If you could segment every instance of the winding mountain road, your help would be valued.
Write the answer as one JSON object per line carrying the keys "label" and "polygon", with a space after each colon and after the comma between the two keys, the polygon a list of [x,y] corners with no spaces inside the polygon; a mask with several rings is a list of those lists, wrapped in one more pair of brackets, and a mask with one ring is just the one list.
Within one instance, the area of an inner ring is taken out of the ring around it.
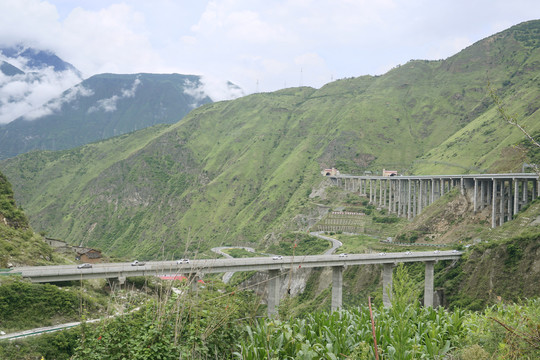
{"label": "winding mountain road", "polygon": [[336,239],[326,236],[322,235],[322,232],[310,232],[310,235],[318,237],[329,241],[332,243],[332,247],[323,253],[323,255],[329,255],[334,253],[337,249],[343,245],[342,242]]}
{"label": "winding mountain road", "polygon": [[[223,250],[228,249],[243,249],[249,252],[254,253],[256,252],[253,248],[241,246],[225,246],[223,247],[215,247],[210,250],[214,252],[227,258],[233,258],[232,256],[224,252],[223,251]],[[227,284],[231,279],[234,274],[234,272],[228,272],[223,275],[222,281]]]}
{"label": "winding mountain road", "polygon": [[[322,235],[322,232],[311,232],[310,235],[332,242],[332,247],[323,253],[323,255],[329,255],[334,253],[337,249],[343,245],[339,240],[326,236]],[[210,250],[214,252],[227,258],[233,258],[232,256],[222,251],[228,249],[243,249],[254,254],[256,252],[253,248],[242,246],[223,246],[221,247],[215,247]],[[235,272],[228,272],[223,275],[222,281],[227,284],[231,279]]]}

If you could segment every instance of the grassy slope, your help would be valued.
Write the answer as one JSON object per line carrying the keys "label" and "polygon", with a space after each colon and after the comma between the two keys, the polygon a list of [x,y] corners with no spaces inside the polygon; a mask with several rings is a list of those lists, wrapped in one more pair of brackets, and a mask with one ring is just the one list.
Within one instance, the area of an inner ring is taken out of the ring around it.
{"label": "grassy slope", "polygon": [[24,212],[16,205],[11,185],[7,180],[4,174],[0,173],[0,268],[7,268],[8,264],[17,265],[26,264],[31,265],[44,264],[48,264],[52,261],[62,261],[53,252],[51,248],[43,241],[41,236],[33,232],[28,225],[28,221]]}
{"label": "grassy slope", "polygon": [[[523,155],[514,153],[501,167],[499,161],[510,153],[509,147],[517,143],[523,138],[523,134],[504,122],[497,113],[487,92],[488,83],[494,89],[507,108],[509,114],[515,114],[517,120],[531,135],[540,131],[539,93],[540,83],[540,26],[538,20],[517,26],[474,45],[449,59],[448,62],[454,71],[465,72],[471,71],[471,67],[480,66],[485,67],[483,74],[484,84],[479,88],[470,89],[484,94],[482,102],[478,104],[479,108],[490,106],[462,129],[425,155],[417,162],[413,169],[414,173],[450,173],[460,169],[473,174],[481,169],[487,171],[521,171],[521,165],[526,159]],[[486,56],[482,62],[477,61]]]}
{"label": "grassy slope", "polygon": [[[491,133],[476,131],[473,143],[467,131],[487,120],[495,125],[497,117],[488,100],[485,89],[487,83],[486,66],[493,84],[506,83],[506,94],[512,91],[527,94],[521,107],[529,107],[529,101],[539,94],[538,87],[528,78],[536,76],[537,48],[528,48],[512,35],[498,35],[474,45],[446,61],[412,61],[381,76],[338,80],[319,89],[296,88],[249,96],[233,101],[210,104],[194,110],[180,123],[167,127],[154,128],[64,152],[36,152],[1,162],[1,166],[16,188],[34,226],[73,243],[95,246],[116,255],[145,257],[178,256],[187,251],[191,256],[216,244],[258,244],[266,233],[292,230],[289,219],[311,206],[307,196],[320,180],[319,169],[335,165],[343,172],[358,173],[368,169],[379,171],[383,167],[406,171],[421,155],[429,154],[416,164],[416,173],[456,172],[456,167],[433,165],[433,161],[449,160],[463,167],[492,164],[498,156],[497,146],[521,137],[515,129],[499,126]],[[481,152],[470,151],[454,155],[445,147],[453,138],[455,148],[483,148]]]}

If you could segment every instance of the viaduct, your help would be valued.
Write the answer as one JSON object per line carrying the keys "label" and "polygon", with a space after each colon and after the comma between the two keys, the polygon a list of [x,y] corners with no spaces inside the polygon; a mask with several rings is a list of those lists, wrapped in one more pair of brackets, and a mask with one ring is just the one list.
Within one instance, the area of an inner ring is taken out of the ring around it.
{"label": "viaduct", "polygon": [[455,250],[449,251],[435,251],[424,252],[408,252],[369,254],[329,255],[303,256],[285,256],[277,260],[267,257],[193,260],[188,263],[177,264],[176,261],[165,261],[147,262],[142,266],[133,266],[129,263],[94,264],[92,268],[79,269],[74,265],[20,267],[13,269],[13,273],[19,273],[23,278],[28,278],[33,282],[50,282],[73,281],[96,278],[109,278],[123,283],[128,276],[157,276],[169,274],[185,274],[192,279],[192,283],[197,284],[193,279],[207,273],[219,273],[245,271],[268,271],[269,277],[267,300],[269,316],[273,316],[277,313],[280,297],[280,284],[282,272],[287,272],[302,268],[311,268],[332,267],[332,292],[331,309],[336,310],[342,307],[343,271],[345,267],[372,264],[383,264],[383,302],[385,306],[390,306],[393,268],[396,264],[403,262],[425,262],[424,306],[433,306],[434,284],[434,265],[437,261],[448,260],[457,260],[461,257],[462,253]]}
{"label": "viaduct", "polygon": [[506,174],[440,175],[420,176],[364,176],[342,175],[328,175],[332,183],[349,191],[357,192],[361,195],[368,197],[371,203],[383,208],[387,208],[389,212],[410,219],[421,213],[424,208],[437,200],[454,187],[459,186],[462,195],[467,195],[472,198],[474,213],[487,207],[491,207],[491,227],[497,227],[510,220],[527,204],[540,195],[540,182],[538,174],[524,173],[509,173]]}

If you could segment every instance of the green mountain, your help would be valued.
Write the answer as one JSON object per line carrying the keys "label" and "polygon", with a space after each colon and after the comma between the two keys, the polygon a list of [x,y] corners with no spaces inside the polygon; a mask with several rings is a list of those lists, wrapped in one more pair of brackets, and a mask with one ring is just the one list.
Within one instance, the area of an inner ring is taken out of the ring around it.
{"label": "green mountain", "polygon": [[65,91],[61,96],[50,101],[39,108],[5,125],[0,127],[0,159],[11,157],[34,149],[47,150],[58,150],[67,149],[130,132],[150,126],[177,122],[194,108],[212,101],[204,91],[200,76],[173,74],[100,74],[92,77]]}
{"label": "green mountain", "polygon": [[[382,168],[420,174],[477,172],[481,169],[515,170],[522,165],[513,158],[505,163],[506,150],[524,138],[518,129],[501,121],[487,89],[489,83],[531,133],[540,131],[539,111],[540,21],[530,21],[516,26],[481,41],[443,61],[414,60],[381,76],[366,76],[332,82],[319,89],[304,87],[251,95],[231,101],[208,104],[191,111],[181,122],[151,128],[70,150],[54,152],[31,152],[0,162],[0,167],[10,180],[34,227],[73,243],[97,247],[113,255],[149,258],[178,256],[186,251],[190,256],[219,244],[259,244],[284,231],[308,229],[305,217],[317,207],[309,196],[321,181],[320,170],[334,165],[343,173],[380,172]],[[132,114],[134,122],[140,114]]]}
{"label": "green mountain", "polygon": [[57,263],[62,261],[59,256],[53,253],[53,249],[45,243],[40,235],[34,233],[28,224],[28,220],[23,210],[16,204],[11,185],[4,174],[0,172],[0,268],[6,268],[13,265],[31,265]]}

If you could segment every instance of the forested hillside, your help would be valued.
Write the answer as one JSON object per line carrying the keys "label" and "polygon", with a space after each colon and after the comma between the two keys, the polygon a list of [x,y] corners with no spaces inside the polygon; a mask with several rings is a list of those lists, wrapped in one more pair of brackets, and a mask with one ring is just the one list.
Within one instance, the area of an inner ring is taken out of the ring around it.
{"label": "forested hillside", "polygon": [[218,244],[260,244],[268,234],[289,230],[307,230],[307,223],[292,220],[299,214],[310,212],[315,205],[308,196],[321,180],[320,169],[333,166],[345,173],[363,174],[366,169],[378,174],[385,167],[404,173],[429,174],[519,170],[522,164],[514,159],[503,163],[507,149],[522,140],[522,133],[501,121],[488,91],[488,83],[531,132],[540,131],[539,111],[540,21],[530,21],[485,39],[444,61],[411,61],[382,75],[338,80],[318,89],[304,87],[251,95],[232,101],[209,104],[194,110],[180,122],[170,126],[153,128],[75,149],[59,152],[35,152],[2,161],[0,167],[12,182],[19,200],[28,212],[31,225],[72,243],[98,247],[111,254],[149,258],[178,255],[185,252],[194,255]]}

